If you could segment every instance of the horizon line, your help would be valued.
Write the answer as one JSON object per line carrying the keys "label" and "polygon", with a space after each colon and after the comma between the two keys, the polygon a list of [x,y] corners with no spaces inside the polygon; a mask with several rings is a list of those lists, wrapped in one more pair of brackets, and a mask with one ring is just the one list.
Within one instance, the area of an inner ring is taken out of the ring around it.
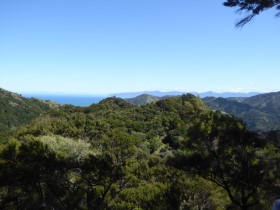
{"label": "horizon line", "polygon": [[[142,91],[130,91],[124,92],[126,91],[121,92],[101,93],[79,92],[66,92],[44,91],[15,91],[16,92],[14,93],[25,94],[32,94],[39,95],[37,94],[44,95],[75,95],[94,96],[111,96],[121,94],[143,93],[155,92],[164,93],[178,92],[179,93],[196,93],[200,94],[205,93],[215,93],[219,94],[226,93],[245,94],[254,93],[264,93],[273,92],[277,92],[280,90],[266,91],[263,90],[259,91],[255,90],[247,91],[236,91],[232,90],[218,91],[208,90],[210,91],[193,91],[173,90],[167,91],[157,90],[146,90]],[[15,92],[13,91],[11,91],[11,92]]]}

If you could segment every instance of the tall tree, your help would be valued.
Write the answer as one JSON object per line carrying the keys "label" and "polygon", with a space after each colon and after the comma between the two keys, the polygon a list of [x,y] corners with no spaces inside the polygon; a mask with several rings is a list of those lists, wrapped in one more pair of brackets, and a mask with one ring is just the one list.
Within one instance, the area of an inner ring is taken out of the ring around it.
{"label": "tall tree", "polygon": [[180,148],[175,151],[175,156],[171,163],[177,167],[190,173],[199,175],[206,179],[210,180],[225,189],[234,207],[239,209],[246,210],[259,204],[261,188],[264,183],[265,177],[268,176],[270,164],[265,153],[266,142],[258,137],[256,134],[246,130],[242,123],[227,115],[223,115],[221,112],[212,113],[196,123],[189,130],[189,138],[182,143]]}

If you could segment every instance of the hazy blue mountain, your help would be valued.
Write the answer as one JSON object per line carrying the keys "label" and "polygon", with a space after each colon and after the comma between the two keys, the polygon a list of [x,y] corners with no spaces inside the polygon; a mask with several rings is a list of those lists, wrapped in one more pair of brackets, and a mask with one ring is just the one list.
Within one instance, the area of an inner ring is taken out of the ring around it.
{"label": "hazy blue mountain", "polygon": [[249,97],[254,96],[259,94],[261,93],[255,92],[244,93],[228,92],[218,93],[210,91],[208,92],[198,93],[194,93],[192,94],[197,95],[201,97],[201,98],[208,97],[221,97],[226,98],[233,97],[237,98],[235,97]]}
{"label": "hazy blue mountain", "polygon": [[[169,96],[177,96],[182,95],[187,93],[188,92],[172,91],[168,92],[154,91],[142,91],[140,92],[135,92],[119,93],[111,94],[111,96],[114,96],[122,98],[133,98],[141,95],[146,94],[158,97]],[[223,92],[225,93],[217,93],[210,91],[208,92],[199,93],[197,92],[189,92],[192,94],[201,97],[201,98],[213,96],[214,97],[222,97],[226,98],[231,97],[249,97],[254,96],[260,93],[255,92],[245,93]]]}
{"label": "hazy blue mountain", "polygon": [[111,96],[114,96],[125,99],[128,98],[132,98],[142,95],[149,95],[158,97],[162,97],[167,95],[174,96],[180,95],[184,94],[184,92],[174,91],[167,92],[155,91],[141,91],[139,92],[135,92],[119,93],[111,94]]}

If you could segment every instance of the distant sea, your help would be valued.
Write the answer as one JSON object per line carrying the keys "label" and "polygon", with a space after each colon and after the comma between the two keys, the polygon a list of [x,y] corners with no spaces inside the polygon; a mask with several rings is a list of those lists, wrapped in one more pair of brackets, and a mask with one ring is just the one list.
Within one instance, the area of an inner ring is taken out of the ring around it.
{"label": "distant sea", "polygon": [[99,103],[102,99],[107,98],[104,96],[105,97],[97,96],[78,95],[58,95],[40,94],[20,94],[24,97],[31,98],[31,97],[45,100],[50,100],[58,103],[62,105],[68,104],[76,106],[89,106],[93,104]]}

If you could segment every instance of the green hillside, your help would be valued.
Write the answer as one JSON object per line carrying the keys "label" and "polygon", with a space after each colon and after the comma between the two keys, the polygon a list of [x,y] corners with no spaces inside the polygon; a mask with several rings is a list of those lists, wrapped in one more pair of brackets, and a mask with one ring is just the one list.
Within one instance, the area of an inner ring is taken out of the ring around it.
{"label": "green hillside", "polygon": [[140,95],[134,98],[131,98],[123,99],[129,103],[137,106],[144,105],[158,101],[162,98],[160,97],[154,96],[147,94],[144,94]]}
{"label": "green hillside", "polygon": [[14,129],[20,126],[27,124],[35,118],[49,110],[58,106],[59,105],[50,101],[45,101],[33,98],[25,98],[18,94],[10,92],[0,88],[0,133],[2,134]]}
{"label": "green hillside", "polygon": [[261,131],[265,131],[280,130],[280,92],[275,92],[277,93],[272,93],[262,94],[254,96],[247,98],[221,98],[207,97],[202,100],[210,107],[210,108],[214,110],[218,110],[235,115],[236,116],[244,121],[249,129]]}
{"label": "green hillside", "polygon": [[253,108],[249,105],[233,100],[225,98],[206,97],[206,98],[201,99],[212,109],[215,110],[219,110],[227,113],[231,113],[235,115],[242,115],[243,113],[248,111],[252,109]]}
{"label": "green hillside", "polygon": [[211,111],[202,100],[189,94],[174,98],[168,98],[142,106],[134,106],[124,100],[114,97],[105,99],[99,103],[86,107],[78,107],[66,105],[49,111],[15,132],[8,143],[0,146],[0,209],[7,209],[176,209],[211,209],[215,210],[224,209],[268,209],[276,197],[280,195],[278,191],[279,183],[279,152],[278,145],[270,143],[256,134],[247,130],[242,123],[229,115]]}
{"label": "green hillside", "polygon": [[279,118],[280,120],[280,92],[273,92],[271,93],[261,94],[259,95],[247,98],[242,102],[249,105],[251,106],[268,114],[274,115],[274,116]]}
{"label": "green hillside", "polygon": [[[280,130],[280,91],[275,93],[262,94],[246,98],[239,97],[221,98],[210,97],[206,97],[202,99],[212,110],[218,110],[223,112],[232,114],[237,117],[243,120],[246,124],[249,129],[257,131],[266,131]],[[134,98],[124,99],[129,103],[137,106],[152,103],[160,100],[165,98],[169,98],[169,96],[162,97],[158,97],[146,94],[144,94]]]}

